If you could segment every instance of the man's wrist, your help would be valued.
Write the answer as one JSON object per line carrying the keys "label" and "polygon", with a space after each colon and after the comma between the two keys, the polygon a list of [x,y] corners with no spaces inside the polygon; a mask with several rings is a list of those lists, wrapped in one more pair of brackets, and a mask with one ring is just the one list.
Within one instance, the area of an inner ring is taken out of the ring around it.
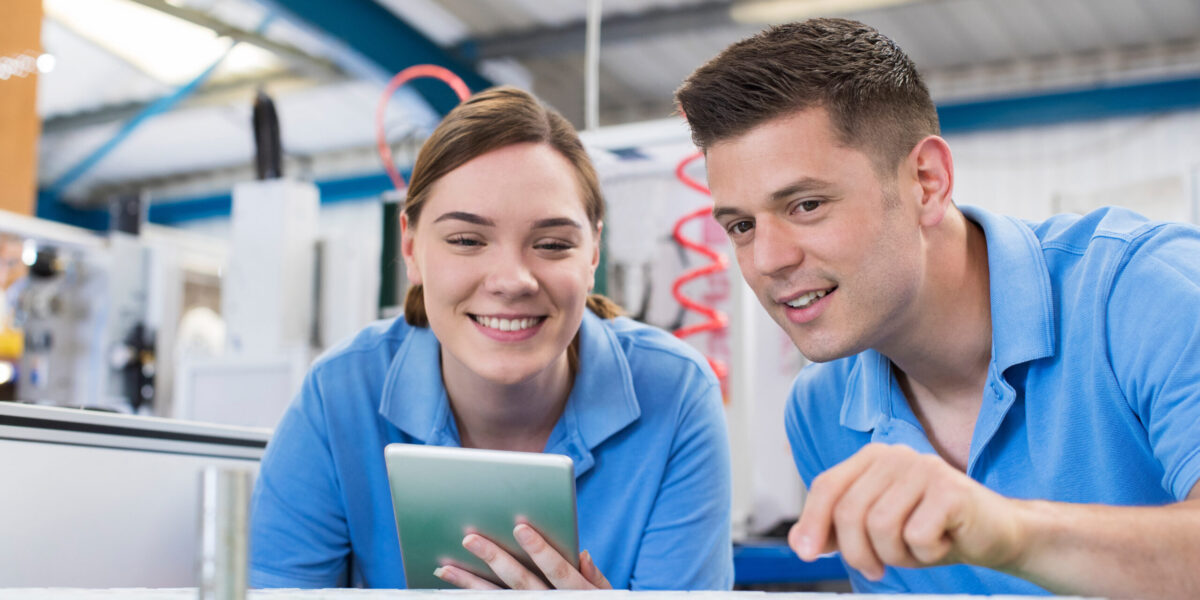
{"label": "man's wrist", "polygon": [[1002,565],[998,566],[997,570],[1026,579],[1036,579],[1035,566],[1043,562],[1043,557],[1046,551],[1051,550],[1048,545],[1056,536],[1055,531],[1062,522],[1055,503],[1041,500],[1030,500],[1008,499],[1012,504],[1011,552]]}

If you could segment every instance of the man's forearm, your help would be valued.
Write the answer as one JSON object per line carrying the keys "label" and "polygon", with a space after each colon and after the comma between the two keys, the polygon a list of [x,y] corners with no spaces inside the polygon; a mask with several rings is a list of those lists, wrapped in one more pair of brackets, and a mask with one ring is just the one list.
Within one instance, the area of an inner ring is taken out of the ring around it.
{"label": "man's forearm", "polygon": [[1056,593],[1102,596],[1116,598],[1200,598],[1200,499],[1159,507],[1123,507],[1021,500],[1024,542],[1018,563],[1004,570],[1038,584]]}

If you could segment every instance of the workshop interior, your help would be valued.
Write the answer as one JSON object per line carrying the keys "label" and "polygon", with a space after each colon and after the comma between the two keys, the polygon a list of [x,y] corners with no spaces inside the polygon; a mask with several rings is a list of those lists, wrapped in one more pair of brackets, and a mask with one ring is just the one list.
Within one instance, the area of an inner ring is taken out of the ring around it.
{"label": "workshop interior", "polygon": [[4,0],[0,13],[0,466],[0,587],[178,588],[198,585],[205,471],[226,468],[255,471],[278,419],[296,395],[313,360],[374,321],[398,317],[409,285],[399,247],[403,184],[425,139],[467,92],[506,84],[531,92],[575,125],[598,172],[607,210],[595,287],[637,320],[674,333],[704,355],[720,379],[732,452],[735,583],[738,589],[850,591],[842,564],[833,558],[803,564],[785,545],[805,496],[782,425],[783,405],[805,359],[759,304],[739,273],[726,232],[711,217],[703,163],[672,94],[688,74],[723,48],[772,24],[819,16],[849,17],[870,24],[905,48],[924,75],[955,158],[955,193],[986,209],[1030,220],[1114,204],[1152,218],[1200,224],[1200,2],[1178,0]]}

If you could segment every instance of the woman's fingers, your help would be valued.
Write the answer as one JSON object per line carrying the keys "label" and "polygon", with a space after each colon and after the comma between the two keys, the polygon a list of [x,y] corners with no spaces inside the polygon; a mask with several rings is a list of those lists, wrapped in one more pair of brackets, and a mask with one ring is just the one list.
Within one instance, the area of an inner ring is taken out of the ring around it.
{"label": "woman's fingers", "polygon": [[576,568],[527,523],[519,523],[514,529],[514,537],[549,581],[554,589],[590,589],[594,587],[592,583],[581,574]]}
{"label": "woman's fingers", "polygon": [[483,590],[498,590],[500,588],[491,582],[481,578],[474,574],[460,568],[450,565],[444,565],[434,570],[434,575],[444,581],[462,589]]}
{"label": "woman's fingers", "polygon": [[596,587],[602,589],[612,589],[612,585],[596,566],[589,552],[585,549],[580,555],[581,574]]}
{"label": "woman's fingers", "polygon": [[544,582],[516,559],[493,542],[477,534],[467,534],[463,541],[463,546],[473,554],[485,562],[494,573],[508,586],[512,589],[527,590],[542,590],[549,589]]}

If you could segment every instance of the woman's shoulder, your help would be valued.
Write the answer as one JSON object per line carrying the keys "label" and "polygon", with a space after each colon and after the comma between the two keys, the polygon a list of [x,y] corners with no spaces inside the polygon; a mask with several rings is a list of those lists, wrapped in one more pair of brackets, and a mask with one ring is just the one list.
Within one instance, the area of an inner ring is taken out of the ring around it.
{"label": "woman's shoulder", "polygon": [[355,334],[336,343],[325,350],[314,360],[311,371],[315,373],[322,371],[343,370],[350,366],[365,366],[371,364],[373,359],[388,364],[404,341],[411,333],[413,327],[405,322],[402,315],[394,318],[375,321],[364,327]]}
{"label": "woman's shoulder", "polygon": [[688,344],[670,333],[658,327],[646,324],[627,317],[621,316],[603,321],[616,336],[623,347],[673,356],[685,361],[705,363],[705,359],[698,351]]}
{"label": "woman's shoulder", "polygon": [[665,330],[623,316],[603,321],[616,338],[635,377],[641,376],[650,377],[656,380],[675,380],[698,378],[716,383],[716,378],[707,360],[699,351]]}

